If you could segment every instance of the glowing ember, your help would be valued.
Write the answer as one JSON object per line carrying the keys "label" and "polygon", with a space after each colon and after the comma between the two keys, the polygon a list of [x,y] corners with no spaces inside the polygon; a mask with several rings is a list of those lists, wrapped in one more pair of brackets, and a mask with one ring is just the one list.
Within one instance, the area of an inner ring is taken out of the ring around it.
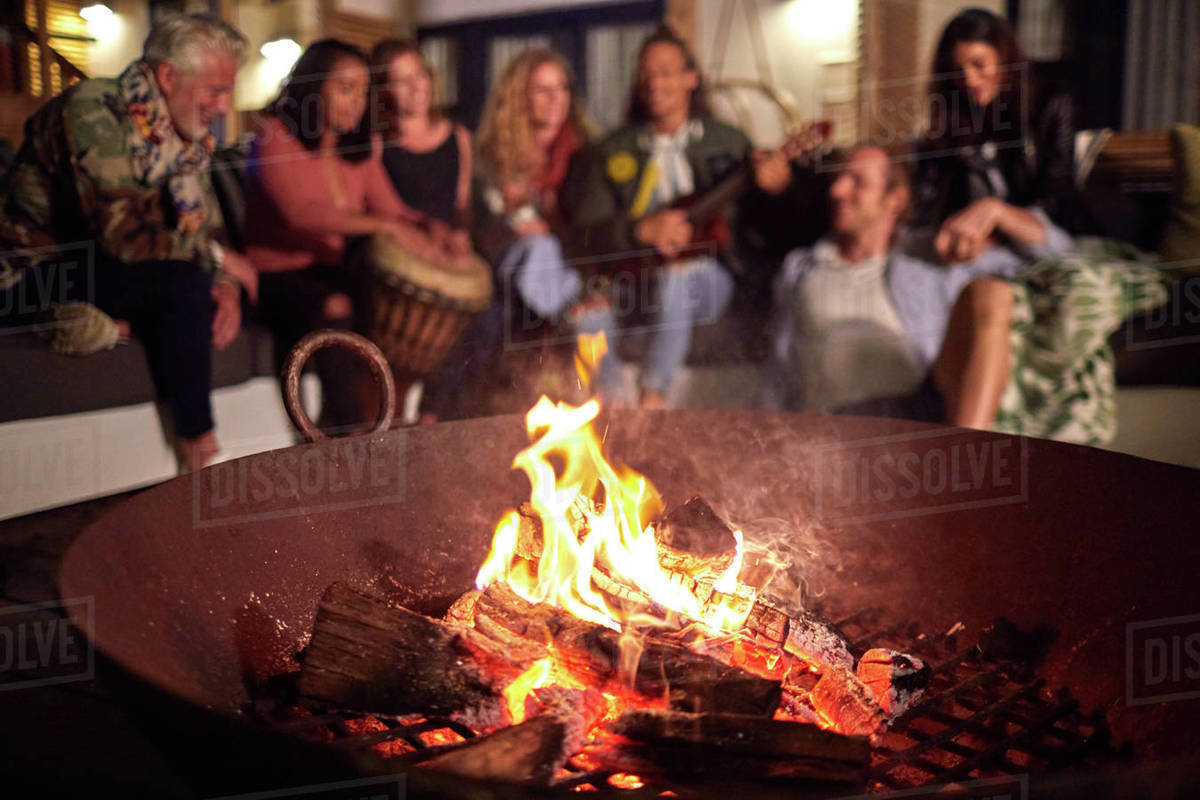
{"label": "glowing ember", "polygon": [[638,776],[625,773],[615,773],[608,778],[608,782],[616,788],[629,790],[641,788],[645,785],[644,781]]}
{"label": "glowing ember", "polygon": [[433,747],[465,741],[463,736],[452,730],[448,729],[437,729],[419,734],[421,741],[427,746]]}

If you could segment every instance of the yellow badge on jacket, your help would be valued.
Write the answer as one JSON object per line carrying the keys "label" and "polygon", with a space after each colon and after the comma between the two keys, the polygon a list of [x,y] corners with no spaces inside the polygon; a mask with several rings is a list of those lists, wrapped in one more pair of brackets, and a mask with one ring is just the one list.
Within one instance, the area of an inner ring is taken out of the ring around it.
{"label": "yellow badge on jacket", "polygon": [[637,162],[633,155],[627,152],[620,152],[611,156],[607,162],[607,173],[609,178],[616,183],[624,183],[633,179],[637,172]]}

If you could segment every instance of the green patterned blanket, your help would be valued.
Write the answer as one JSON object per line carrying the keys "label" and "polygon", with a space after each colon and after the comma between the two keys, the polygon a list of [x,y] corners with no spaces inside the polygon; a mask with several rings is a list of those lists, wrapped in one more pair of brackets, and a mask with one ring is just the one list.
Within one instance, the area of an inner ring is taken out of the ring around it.
{"label": "green patterned blanket", "polygon": [[1107,340],[1128,316],[1160,306],[1167,298],[1166,280],[1146,256],[1130,246],[1111,239],[1078,239],[1078,253],[1040,260],[1015,281],[1011,342],[1013,358],[1012,370],[996,416],[994,430],[1092,445],[1106,444],[1114,438],[1117,426],[1114,357]]}

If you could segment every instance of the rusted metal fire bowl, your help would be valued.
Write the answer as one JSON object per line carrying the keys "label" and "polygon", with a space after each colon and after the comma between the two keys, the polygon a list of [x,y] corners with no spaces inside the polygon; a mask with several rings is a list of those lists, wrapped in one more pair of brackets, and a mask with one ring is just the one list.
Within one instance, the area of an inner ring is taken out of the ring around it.
{"label": "rusted metal fire bowl", "polygon": [[[843,610],[878,606],[933,633],[961,623],[971,636],[1002,616],[1025,628],[1048,624],[1059,632],[1039,672],[1051,687],[1069,686],[1085,709],[1106,707],[1115,738],[1132,743],[1136,767],[1197,752],[1200,738],[1199,700],[1140,703],[1156,691],[1138,667],[1140,623],[1200,612],[1195,573],[1200,561],[1200,472],[1092,449],[1016,437],[865,418],[717,411],[606,413],[597,423],[612,456],[649,476],[670,504],[698,493],[753,540],[772,533],[780,547],[803,561],[808,591]],[[94,596],[94,621],[75,619],[102,655],[143,682],[223,718],[240,718],[254,683],[294,667],[293,655],[304,646],[322,590],[336,580],[433,614],[471,586],[501,512],[528,498],[528,484],[509,464],[527,442],[521,417],[507,416],[317,442],[212,467],[141,493],[88,528],[70,548],[60,572],[63,597]]]}

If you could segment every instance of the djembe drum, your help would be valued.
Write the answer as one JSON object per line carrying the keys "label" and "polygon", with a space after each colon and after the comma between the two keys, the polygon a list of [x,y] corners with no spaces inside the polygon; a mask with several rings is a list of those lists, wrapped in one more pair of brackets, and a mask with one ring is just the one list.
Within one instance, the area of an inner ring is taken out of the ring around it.
{"label": "djembe drum", "polygon": [[368,244],[367,256],[372,272],[370,337],[383,352],[396,375],[402,379],[416,380],[436,370],[475,315],[489,307],[493,292],[491,271],[487,263],[475,255],[452,265],[434,265],[414,256],[386,235],[375,235]]}

